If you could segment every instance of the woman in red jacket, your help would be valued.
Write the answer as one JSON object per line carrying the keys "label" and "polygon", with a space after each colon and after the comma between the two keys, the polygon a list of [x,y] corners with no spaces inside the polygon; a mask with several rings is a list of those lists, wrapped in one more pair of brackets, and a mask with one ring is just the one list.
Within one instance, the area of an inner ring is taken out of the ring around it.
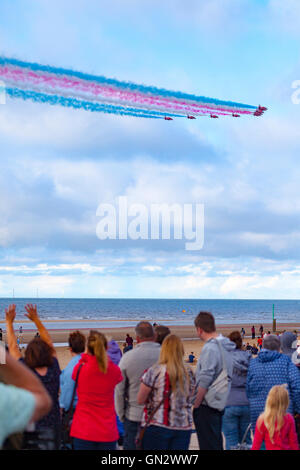
{"label": "woman in red jacket", "polygon": [[73,446],[75,450],[114,450],[119,436],[116,421],[116,415],[114,405],[114,390],[116,385],[123,380],[119,367],[110,360],[107,354],[107,341],[104,335],[97,331],[92,330],[89,335],[87,345],[88,353],[83,354],[79,362],[75,367],[72,377],[75,381],[80,366],[77,389],[78,401],[71,427],[70,435],[73,439]]}

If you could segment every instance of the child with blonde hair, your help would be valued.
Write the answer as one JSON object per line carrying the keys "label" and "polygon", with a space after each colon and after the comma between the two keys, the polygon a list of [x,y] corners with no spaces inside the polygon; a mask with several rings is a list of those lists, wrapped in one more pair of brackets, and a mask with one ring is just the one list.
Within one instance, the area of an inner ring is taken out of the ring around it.
{"label": "child with blonde hair", "polygon": [[265,444],[266,450],[299,450],[294,417],[286,411],[289,405],[289,398],[288,391],[284,385],[277,385],[272,387],[267,397],[266,403],[264,411],[259,417],[256,424],[255,432],[252,446],[252,450],[259,450],[264,440]]}

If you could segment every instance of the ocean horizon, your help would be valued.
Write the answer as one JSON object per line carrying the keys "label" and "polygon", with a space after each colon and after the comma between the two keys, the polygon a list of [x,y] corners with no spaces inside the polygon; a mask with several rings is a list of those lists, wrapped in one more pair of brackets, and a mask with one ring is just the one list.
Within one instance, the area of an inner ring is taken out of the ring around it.
{"label": "ocean horizon", "polygon": [[120,326],[133,326],[141,320],[164,323],[168,325],[189,325],[193,324],[195,316],[202,310],[213,312],[217,324],[243,324],[272,323],[274,306],[274,317],[278,323],[300,323],[300,300],[269,299],[265,300],[261,299],[165,299],[133,299],[59,298],[34,298],[0,298],[0,321],[5,321],[5,308],[12,303],[16,304],[17,313],[15,323],[16,327],[22,324],[24,329],[30,329],[33,325],[27,322],[23,323],[26,319],[24,306],[28,303],[36,304],[40,318],[44,321],[48,328],[73,328],[77,326],[83,328],[97,327],[99,321],[99,327],[106,328]]}

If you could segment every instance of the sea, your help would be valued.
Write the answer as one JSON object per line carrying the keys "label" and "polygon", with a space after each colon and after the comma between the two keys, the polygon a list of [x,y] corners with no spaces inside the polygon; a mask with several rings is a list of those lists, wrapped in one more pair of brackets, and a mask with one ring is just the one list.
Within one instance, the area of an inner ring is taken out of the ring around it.
{"label": "sea", "polygon": [[[34,328],[31,322],[25,322],[25,304],[32,304],[37,305],[38,312],[46,327],[50,329],[89,328],[102,328],[135,326],[139,320],[147,320],[154,323],[159,323],[167,325],[193,325],[195,316],[202,310],[212,312],[218,324],[232,324],[237,323],[246,325],[272,323],[273,313],[277,323],[300,323],[300,300],[260,300],[216,299],[102,299],[90,298],[86,299],[64,298],[0,298],[0,322],[5,320],[5,309],[10,304],[15,303],[17,313],[15,323],[16,328],[22,325],[23,330]],[[0,326],[5,329],[3,322]]]}

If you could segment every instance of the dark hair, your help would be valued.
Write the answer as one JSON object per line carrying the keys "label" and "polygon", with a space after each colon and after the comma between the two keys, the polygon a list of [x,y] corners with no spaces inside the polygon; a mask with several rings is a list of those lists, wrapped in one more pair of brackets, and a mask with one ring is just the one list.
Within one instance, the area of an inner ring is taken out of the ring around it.
{"label": "dark hair", "polygon": [[155,342],[160,344],[161,345],[166,336],[170,334],[171,333],[170,329],[166,326],[162,325],[156,325],[154,329],[155,337]]}
{"label": "dark hair", "polygon": [[237,349],[242,349],[242,344],[243,346],[242,339],[241,335],[239,331],[234,331],[230,333],[228,337],[230,340],[236,344]]}
{"label": "dark hair", "polygon": [[53,348],[43,340],[39,337],[35,337],[34,339],[29,342],[25,351],[25,358],[24,356],[25,363],[30,369],[34,369],[40,367],[50,367],[53,363]]}
{"label": "dark hair", "polygon": [[209,312],[204,311],[200,311],[200,312],[195,319],[194,322],[196,328],[200,328],[204,330],[204,332],[209,333],[215,332],[216,330],[214,316]]}
{"label": "dark hair", "polygon": [[85,336],[79,331],[78,330],[76,331],[71,333],[69,336],[68,343],[69,341],[69,347],[71,348],[72,352],[79,354],[83,352],[84,352],[85,348],[86,340]]}
{"label": "dark hair", "polygon": [[154,331],[153,327],[150,322],[144,321],[140,321],[136,326],[135,330],[136,334],[140,339],[145,340],[154,338]]}

